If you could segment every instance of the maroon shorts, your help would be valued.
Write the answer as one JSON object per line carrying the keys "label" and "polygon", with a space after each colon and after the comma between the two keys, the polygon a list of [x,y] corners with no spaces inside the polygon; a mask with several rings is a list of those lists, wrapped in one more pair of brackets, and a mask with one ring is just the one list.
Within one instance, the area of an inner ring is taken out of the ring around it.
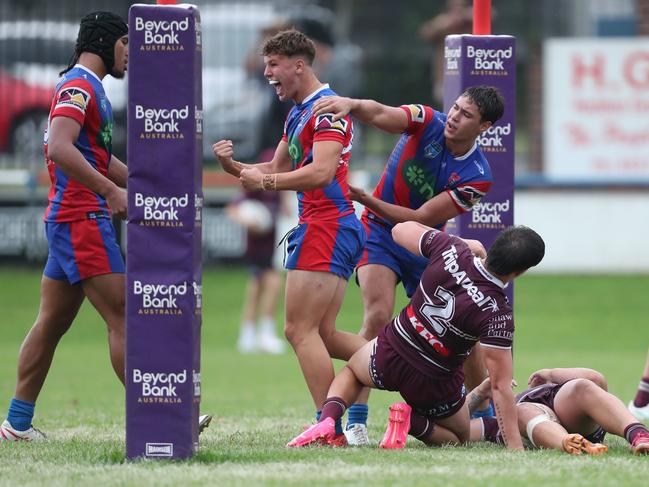
{"label": "maroon shorts", "polygon": [[427,375],[407,362],[391,345],[385,335],[386,325],[380,333],[374,345],[370,359],[369,374],[378,389],[399,392],[405,401],[412,407],[414,412],[432,419],[441,419],[451,416],[461,409],[465,401],[466,393],[463,383],[464,377],[461,371],[447,377],[434,377]]}
{"label": "maroon shorts", "polygon": [[[516,402],[521,403],[526,402],[540,404],[544,405],[554,411],[554,401],[557,394],[564,384],[556,384],[550,383],[526,390],[516,396]],[[583,435],[590,441],[596,443],[602,443],[606,433],[604,429],[599,426],[595,431],[587,435]]]}

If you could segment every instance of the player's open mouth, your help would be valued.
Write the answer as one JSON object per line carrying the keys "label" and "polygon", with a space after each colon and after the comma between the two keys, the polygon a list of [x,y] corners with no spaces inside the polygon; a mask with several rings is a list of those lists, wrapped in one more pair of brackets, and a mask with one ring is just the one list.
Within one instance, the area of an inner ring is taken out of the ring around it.
{"label": "player's open mouth", "polygon": [[281,84],[278,80],[270,79],[269,78],[268,82],[270,85],[274,87],[277,94],[279,94],[279,92],[281,88]]}

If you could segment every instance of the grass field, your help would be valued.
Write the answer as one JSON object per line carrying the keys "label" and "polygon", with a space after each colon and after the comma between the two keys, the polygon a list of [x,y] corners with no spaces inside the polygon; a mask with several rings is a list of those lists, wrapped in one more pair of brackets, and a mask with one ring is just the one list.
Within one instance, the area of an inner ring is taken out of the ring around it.
{"label": "grass field", "polygon": [[[406,449],[399,451],[381,451],[376,448],[286,450],[283,445],[310,421],[313,409],[294,356],[239,355],[234,347],[246,274],[238,269],[207,269],[204,274],[204,306],[202,360],[202,410],[212,412],[216,419],[201,438],[200,452],[188,462],[124,462],[124,394],[109,365],[104,326],[92,308],[85,305],[72,329],[62,341],[37,406],[35,423],[51,437],[46,444],[0,444],[0,485],[368,485],[378,486],[457,485],[613,485],[648,485],[649,457],[633,457],[622,439],[608,436],[609,453],[601,458],[573,457],[556,452],[538,451],[514,454],[489,444],[458,448],[428,448],[411,439]],[[516,304],[515,376],[522,385],[534,369],[551,366],[586,366],[599,369],[608,376],[610,390],[626,402],[634,395],[649,344],[648,300],[649,276],[554,276],[528,275],[517,281]],[[21,342],[36,316],[40,271],[0,267],[0,337],[0,416],[4,416],[15,382],[16,357]],[[386,407],[398,397],[382,391],[371,396],[370,437],[377,443],[382,435],[387,417]],[[358,287],[350,285],[339,319],[339,328],[356,331],[361,321],[362,309]]]}

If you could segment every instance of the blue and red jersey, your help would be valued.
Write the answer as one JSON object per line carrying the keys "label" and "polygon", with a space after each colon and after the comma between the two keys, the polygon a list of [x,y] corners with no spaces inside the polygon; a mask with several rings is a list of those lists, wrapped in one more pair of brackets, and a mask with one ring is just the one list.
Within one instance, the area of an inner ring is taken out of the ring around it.
{"label": "blue and red jersey", "polygon": [[[74,144],[91,166],[106,177],[112,153],[112,132],[113,120],[112,109],[101,81],[93,72],[77,64],[73,69],[67,72],[56,87],[48,122],[48,130],[54,118],[60,116],[68,117],[78,122],[81,127],[78,139]],[[83,220],[89,218],[110,218],[109,208],[104,198],[79,182],[67,176],[48,156],[48,135],[46,131],[44,143],[45,156],[51,183],[48,199],[49,203],[44,218],[46,222],[65,222]]]}
{"label": "blue and red jersey", "polygon": [[294,106],[289,113],[286,121],[282,140],[287,142],[292,163],[293,169],[298,169],[313,162],[313,143],[320,141],[336,141],[341,143],[343,148],[341,156],[335,176],[331,183],[325,187],[312,190],[298,191],[299,222],[322,221],[335,221],[354,212],[352,203],[348,196],[349,188],[347,181],[348,166],[353,140],[353,125],[350,115],[333,122],[331,114],[324,114],[317,117],[312,116],[313,103],[322,96],[333,96],[337,94],[326,84],[310,95],[301,103]]}
{"label": "blue and red jersey", "polygon": [[[400,107],[408,115],[408,125],[392,152],[382,176],[372,195],[389,203],[409,208],[416,209],[435,196],[443,192],[447,192],[460,212],[467,211],[487,193],[492,184],[492,176],[490,167],[477,143],[464,155],[456,157],[449,152],[445,144],[444,131],[447,115],[424,105],[404,105]],[[392,224],[373,214],[372,218],[391,226]],[[366,209],[364,215],[365,219],[371,211]],[[437,228],[442,228],[445,224],[440,224]]]}

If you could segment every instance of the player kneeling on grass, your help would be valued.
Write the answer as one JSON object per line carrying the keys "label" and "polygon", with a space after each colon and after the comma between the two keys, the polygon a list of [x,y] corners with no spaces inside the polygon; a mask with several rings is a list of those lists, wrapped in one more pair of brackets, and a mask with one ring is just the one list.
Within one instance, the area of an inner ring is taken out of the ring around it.
{"label": "player kneeling on grass", "polygon": [[[605,453],[609,448],[601,443],[607,432],[623,437],[630,443],[632,452],[636,454],[649,454],[649,430],[634,418],[619,399],[608,392],[606,379],[600,372],[585,368],[556,368],[539,370],[531,375],[528,382],[530,388],[516,396],[516,408],[520,433],[527,440],[530,447],[561,450],[574,455],[584,453],[594,455]],[[471,421],[471,441],[485,440],[497,443],[502,443],[498,425],[494,418],[482,418]],[[490,379],[487,379],[470,393],[467,402],[469,409],[491,397]]]}
{"label": "player kneeling on grass", "polygon": [[485,363],[489,372],[498,422],[503,425],[503,437],[508,448],[520,450],[524,447],[518,430],[514,398],[511,388],[512,374],[512,345],[514,326],[511,309],[504,292],[505,284],[542,261],[545,249],[544,242],[537,233],[525,226],[510,227],[501,232],[487,253],[478,241],[467,241],[414,222],[396,224],[391,233],[395,242],[412,252],[426,257],[429,261],[410,303],[371,341],[356,352],[332,383],[319,422],[288,443],[289,448],[328,441],[334,436],[334,422],[339,419],[364,386],[399,392],[406,402],[391,405],[388,427],[380,446],[384,448],[404,448],[408,433],[428,445],[467,442],[470,438],[469,410],[465,402],[463,364],[476,341],[484,346]]}

